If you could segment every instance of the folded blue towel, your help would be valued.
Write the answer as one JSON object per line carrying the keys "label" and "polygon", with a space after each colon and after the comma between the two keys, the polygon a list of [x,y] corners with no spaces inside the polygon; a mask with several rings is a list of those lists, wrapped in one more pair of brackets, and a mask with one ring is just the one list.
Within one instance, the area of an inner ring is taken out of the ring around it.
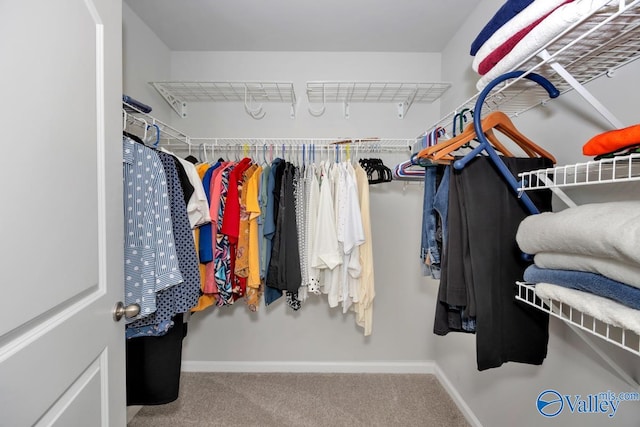
{"label": "folded blue towel", "polygon": [[470,54],[474,57],[480,48],[498,29],[533,2],[535,0],[507,0],[505,4],[501,7],[481,31],[474,41],[472,42]]}
{"label": "folded blue towel", "polygon": [[570,270],[543,269],[531,264],[524,272],[524,281],[532,283],[547,283],[587,292],[613,300],[634,309],[640,309],[640,289],[630,286],[626,284],[595,273]]}
{"label": "folded blue towel", "polygon": [[149,113],[152,111],[152,107],[149,106],[135,99],[123,94],[122,99],[123,97],[123,102],[124,102],[136,108],[144,113]]}

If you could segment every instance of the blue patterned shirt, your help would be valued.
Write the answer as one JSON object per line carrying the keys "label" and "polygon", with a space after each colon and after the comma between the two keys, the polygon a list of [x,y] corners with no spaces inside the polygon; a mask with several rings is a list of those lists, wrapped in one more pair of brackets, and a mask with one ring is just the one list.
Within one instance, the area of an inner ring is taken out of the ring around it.
{"label": "blue patterned shirt", "polygon": [[166,289],[183,281],[178,264],[172,226],[170,204],[167,188],[167,181],[163,167],[156,153],[151,149],[123,136],[123,167],[125,238],[124,258],[125,280],[125,305],[136,303],[141,306],[140,315],[126,321],[131,322],[149,315],[156,311],[156,292]]}

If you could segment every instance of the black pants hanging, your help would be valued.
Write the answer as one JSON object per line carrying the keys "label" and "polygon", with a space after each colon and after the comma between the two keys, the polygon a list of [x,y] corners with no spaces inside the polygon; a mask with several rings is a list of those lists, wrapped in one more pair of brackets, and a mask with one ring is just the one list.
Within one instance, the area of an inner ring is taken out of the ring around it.
{"label": "black pants hanging", "polygon": [[183,323],[183,314],[178,314],[173,319],[175,324],[165,335],[157,337],[143,337],[128,339],[126,345],[126,379],[127,405],[157,405],[169,403],[178,398],[181,366],[182,343],[186,333],[187,325]]}
{"label": "black pants hanging", "polygon": [[[529,214],[492,163],[487,157],[478,156],[461,171],[454,171],[451,180],[454,191],[450,191],[449,219],[458,218],[453,222],[449,222],[449,246],[445,251],[447,271],[455,272],[445,286],[452,288],[439,293],[440,299],[436,316],[436,326],[441,334],[446,333],[447,311],[442,309],[450,302],[441,300],[443,295],[457,295],[455,305],[467,300],[467,310],[476,316],[476,354],[478,371],[500,366],[505,362],[512,361],[533,364],[541,364],[546,356],[548,337],[548,315],[534,308],[515,301],[515,282],[522,279],[523,271],[530,263],[524,260],[515,240],[515,235],[520,222]],[[504,158],[505,163],[515,176],[520,172],[549,167],[551,163],[546,159],[516,158]],[[551,210],[551,193],[547,190],[528,193],[534,203],[541,211]],[[466,292],[466,298],[459,293]]]}

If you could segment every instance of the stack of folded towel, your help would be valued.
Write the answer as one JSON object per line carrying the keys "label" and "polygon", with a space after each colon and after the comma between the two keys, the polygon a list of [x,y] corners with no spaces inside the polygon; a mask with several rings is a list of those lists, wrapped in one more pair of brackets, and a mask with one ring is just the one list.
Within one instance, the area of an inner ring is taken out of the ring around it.
{"label": "stack of folded towel", "polygon": [[618,0],[508,0],[504,4],[482,30],[472,44],[471,53],[474,57],[472,68],[482,76],[476,87],[481,90],[497,77],[513,69],[545,45],[555,37],[576,23],[589,16],[597,10],[608,4],[612,5],[618,3]]}
{"label": "stack of folded towel", "polygon": [[640,333],[640,201],[625,201],[587,204],[554,213],[543,213],[525,218],[519,226],[516,239],[521,250],[534,256],[534,264],[524,271],[524,281],[536,284],[536,294],[543,298],[552,298],[570,305],[599,320]]}

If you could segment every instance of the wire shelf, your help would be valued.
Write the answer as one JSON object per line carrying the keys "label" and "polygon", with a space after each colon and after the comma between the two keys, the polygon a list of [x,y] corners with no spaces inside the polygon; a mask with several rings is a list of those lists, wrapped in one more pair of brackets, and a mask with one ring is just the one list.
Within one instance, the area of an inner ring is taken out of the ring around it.
{"label": "wire shelf", "polygon": [[516,299],[547,313],[579,329],[602,339],[634,354],[640,357],[640,337],[633,331],[606,323],[587,314],[563,302],[546,298],[539,298],[536,294],[534,285],[521,282],[516,282],[517,288]]}
{"label": "wire shelf", "polygon": [[295,113],[296,97],[292,82],[218,82],[196,81],[162,81],[164,82],[149,82],[179,115],[184,118],[187,114],[187,102],[244,102],[246,111],[255,118],[263,118],[262,106],[255,108],[249,105],[253,103],[286,103],[292,105],[292,117]]}
{"label": "wire shelf", "polygon": [[[527,73],[533,72],[543,75],[562,93],[572,90],[571,84],[552,67],[558,63],[581,85],[605,74],[610,75],[617,69],[637,59],[640,55],[640,0],[622,2],[612,2],[571,27],[527,58],[511,70],[523,70]],[[523,77],[497,86],[485,101],[483,112],[499,110],[511,116],[516,116],[536,106],[546,103],[549,99],[548,93],[540,86]],[[432,126],[450,129],[454,115],[466,108],[473,110],[479,94],[476,94],[437,122]]]}
{"label": "wire shelf", "polygon": [[184,101],[191,102],[222,102],[227,101],[236,102],[245,101],[245,93],[257,102],[272,102],[295,103],[296,99],[292,83],[268,82],[175,82],[150,82],[156,89],[161,88],[176,97]]}
{"label": "wire shelf", "polygon": [[640,153],[635,153],[626,156],[622,156],[599,160],[525,172],[518,174],[520,178],[520,191],[541,189],[550,188],[548,189],[567,187],[619,182],[640,181]]}
{"label": "wire shelf", "polygon": [[398,103],[398,117],[403,118],[413,103],[432,103],[442,96],[451,85],[450,83],[440,82],[358,82],[336,81],[309,81],[307,85],[306,93],[310,104],[321,104],[322,108],[321,112],[315,115],[311,109],[312,115],[320,116],[324,111],[325,103],[345,103],[345,117],[349,117],[348,104],[353,103]]}
{"label": "wire shelf", "polygon": [[450,83],[409,83],[387,82],[352,82],[330,81],[313,81],[307,83],[307,96],[310,103],[333,102],[373,102],[377,103],[394,102],[404,102],[411,99],[416,103],[431,103],[438,99],[451,85]]}

